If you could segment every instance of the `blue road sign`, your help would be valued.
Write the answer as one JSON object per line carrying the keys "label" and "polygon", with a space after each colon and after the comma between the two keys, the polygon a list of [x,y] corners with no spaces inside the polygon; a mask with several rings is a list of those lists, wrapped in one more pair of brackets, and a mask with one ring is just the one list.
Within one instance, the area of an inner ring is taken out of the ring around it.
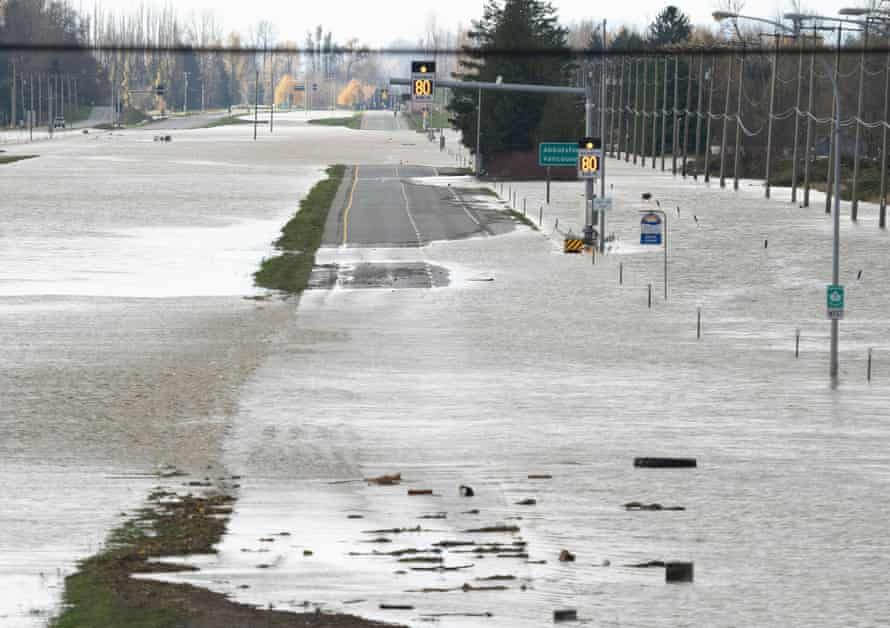
{"label": "blue road sign", "polygon": [[645,213],[641,219],[641,226],[640,245],[662,245],[662,230],[663,222],[661,216],[655,213]]}

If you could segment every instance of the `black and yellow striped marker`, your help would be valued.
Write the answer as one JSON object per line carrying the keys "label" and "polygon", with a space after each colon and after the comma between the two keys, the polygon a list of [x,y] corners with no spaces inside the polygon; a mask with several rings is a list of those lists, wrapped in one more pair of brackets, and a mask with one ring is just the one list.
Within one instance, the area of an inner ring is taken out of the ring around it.
{"label": "black and yellow striped marker", "polygon": [[583,239],[565,238],[564,243],[564,253],[581,253],[583,250]]}

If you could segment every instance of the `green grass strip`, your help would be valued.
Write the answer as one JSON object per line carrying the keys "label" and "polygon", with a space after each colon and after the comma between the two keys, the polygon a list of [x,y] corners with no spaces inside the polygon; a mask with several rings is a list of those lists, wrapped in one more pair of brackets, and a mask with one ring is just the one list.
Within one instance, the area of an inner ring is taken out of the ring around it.
{"label": "green grass strip", "polygon": [[281,254],[263,260],[259,270],[253,274],[256,286],[299,294],[307,285],[315,260],[315,254],[321,243],[327,217],[345,173],[345,165],[334,165],[326,170],[328,177],[315,185],[301,202],[299,211],[282,227],[282,234],[274,244]]}
{"label": "green grass strip", "polygon": [[201,128],[212,128],[231,125],[236,125],[253,124],[253,120],[247,120],[237,116],[226,116],[209,122]]}
{"label": "green grass strip", "polygon": [[357,130],[361,129],[362,118],[363,114],[361,113],[356,113],[349,117],[338,117],[315,119],[309,120],[309,124],[328,126],[343,126],[352,129]]}
{"label": "green grass strip", "polygon": [[12,163],[19,161],[35,158],[38,156],[36,155],[0,155],[0,165]]}

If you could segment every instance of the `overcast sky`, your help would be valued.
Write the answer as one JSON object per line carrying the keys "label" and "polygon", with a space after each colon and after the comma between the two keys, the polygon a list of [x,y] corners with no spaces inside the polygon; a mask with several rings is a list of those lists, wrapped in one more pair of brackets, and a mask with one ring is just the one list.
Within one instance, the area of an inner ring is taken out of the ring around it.
{"label": "overcast sky", "polygon": [[[335,41],[342,43],[353,36],[373,46],[383,46],[395,40],[406,40],[414,43],[421,36],[429,16],[434,13],[439,23],[451,29],[481,16],[484,0],[299,0],[295,1],[255,0],[248,2],[241,0],[177,0],[172,4],[185,16],[191,11],[214,10],[220,18],[226,31],[237,30],[244,32],[260,19],[268,19],[277,25],[279,38],[303,42],[306,31],[320,24],[333,32]],[[619,2],[591,2],[587,0],[553,0],[563,23],[585,19],[607,19],[610,25],[633,25],[644,28],[666,4],[657,0],[623,0]],[[710,13],[717,8],[715,0],[678,0],[675,4],[690,17],[694,24],[714,25]],[[791,0],[745,0],[744,12],[749,15],[772,17],[792,10]],[[840,6],[854,6],[863,4],[862,0],[803,0],[803,6],[809,11],[835,16]],[[99,0],[99,4],[107,9],[127,10],[135,4],[134,0]],[[149,0],[146,4],[164,4]],[[85,2],[84,7],[91,6],[93,2]]]}

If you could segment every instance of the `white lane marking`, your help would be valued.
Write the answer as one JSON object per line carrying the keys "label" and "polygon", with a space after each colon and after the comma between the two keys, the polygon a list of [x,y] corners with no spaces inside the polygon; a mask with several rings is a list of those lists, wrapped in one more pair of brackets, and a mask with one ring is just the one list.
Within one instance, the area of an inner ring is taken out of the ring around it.
{"label": "white lane marking", "polygon": [[457,195],[453,188],[448,187],[453,197],[461,206],[467,215],[475,224],[481,228],[481,224],[473,215],[469,210],[465,202],[462,198]]}
{"label": "white lane marking", "polygon": [[[423,243],[421,239],[420,233],[412,214],[410,210],[410,206],[405,187],[404,181],[400,179],[400,187],[405,203],[405,209],[409,219],[417,237],[418,244],[422,246]],[[398,166],[396,166],[396,172],[398,176]]]}

